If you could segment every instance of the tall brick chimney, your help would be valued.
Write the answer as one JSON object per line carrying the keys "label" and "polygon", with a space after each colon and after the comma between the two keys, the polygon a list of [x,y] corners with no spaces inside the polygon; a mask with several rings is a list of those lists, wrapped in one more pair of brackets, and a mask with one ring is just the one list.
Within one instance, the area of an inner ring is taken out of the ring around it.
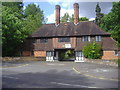
{"label": "tall brick chimney", "polygon": [[79,21],[79,4],[78,3],[74,3],[73,8],[74,6],[74,24],[77,25]]}
{"label": "tall brick chimney", "polygon": [[59,25],[60,21],[60,9],[61,9],[59,5],[56,5],[55,8],[55,25]]}

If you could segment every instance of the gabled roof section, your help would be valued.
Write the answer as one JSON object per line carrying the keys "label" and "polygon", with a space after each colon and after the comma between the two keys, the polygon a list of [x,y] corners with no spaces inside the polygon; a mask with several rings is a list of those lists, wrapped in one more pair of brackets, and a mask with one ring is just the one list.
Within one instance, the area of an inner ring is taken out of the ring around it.
{"label": "gabled roof section", "polygon": [[41,27],[35,32],[30,36],[33,37],[51,37],[66,36],[75,36],[90,35],[110,35],[110,34],[100,29],[95,23],[87,21],[83,21],[85,22],[80,22],[78,23],[80,24],[76,25],[72,22],[65,23],[61,23],[57,26],[54,24],[45,24]]}
{"label": "gabled roof section", "polygon": [[119,50],[119,48],[118,48],[114,39],[110,37],[107,37],[103,39],[102,48],[104,50]]}

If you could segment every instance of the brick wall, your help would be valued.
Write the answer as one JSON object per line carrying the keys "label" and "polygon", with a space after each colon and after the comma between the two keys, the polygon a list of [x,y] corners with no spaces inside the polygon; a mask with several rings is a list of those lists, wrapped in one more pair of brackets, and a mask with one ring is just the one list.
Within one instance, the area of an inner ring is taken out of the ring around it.
{"label": "brick wall", "polygon": [[35,44],[34,45],[34,50],[37,51],[49,51],[53,50],[52,40],[53,39],[49,38],[47,43],[42,43],[41,44],[40,39],[37,39]]}
{"label": "brick wall", "polygon": [[22,54],[22,56],[31,56],[31,52],[29,51],[23,51]]}
{"label": "brick wall", "polygon": [[103,54],[102,59],[108,59],[109,60],[114,59],[118,59],[119,54],[118,56],[116,56],[114,55],[114,51],[103,51]]}
{"label": "brick wall", "polygon": [[71,44],[71,48],[75,48],[76,46],[76,37],[71,37],[70,40],[70,42],[58,42],[58,38],[53,38],[53,47],[56,48],[65,48],[65,44]]}
{"label": "brick wall", "polygon": [[46,51],[34,51],[34,56],[37,57],[46,57]]}
{"label": "brick wall", "polygon": [[118,59],[120,59],[120,50],[118,53]]}

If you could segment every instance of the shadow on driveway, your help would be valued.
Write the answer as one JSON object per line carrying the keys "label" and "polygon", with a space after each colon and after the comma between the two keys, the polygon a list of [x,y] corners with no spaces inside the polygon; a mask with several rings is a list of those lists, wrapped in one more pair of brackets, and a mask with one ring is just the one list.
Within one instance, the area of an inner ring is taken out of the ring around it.
{"label": "shadow on driveway", "polygon": [[[13,75],[4,76],[3,74],[3,80],[2,78],[3,84],[3,88],[81,88],[79,87],[83,88],[86,88],[92,85],[93,84],[95,83],[88,83],[89,79],[81,75],[77,76],[79,75],[74,75],[72,74],[68,71],[57,72],[56,70],[50,70],[44,73],[25,73]],[[14,78],[9,78],[12,77]],[[76,86],[77,85],[79,86]]]}

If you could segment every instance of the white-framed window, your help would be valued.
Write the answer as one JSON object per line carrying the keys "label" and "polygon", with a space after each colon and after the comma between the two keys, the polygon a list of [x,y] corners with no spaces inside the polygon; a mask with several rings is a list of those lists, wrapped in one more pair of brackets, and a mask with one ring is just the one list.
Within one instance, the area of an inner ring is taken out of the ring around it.
{"label": "white-framed window", "polygon": [[82,39],[83,42],[90,42],[90,36],[83,36]]}
{"label": "white-framed window", "polygon": [[102,40],[102,37],[100,36],[96,36],[96,41],[98,42]]}
{"label": "white-framed window", "polygon": [[54,55],[54,52],[52,51],[47,51],[46,54],[46,56],[50,57]]}
{"label": "white-framed window", "polygon": [[82,51],[76,51],[76,57],[83,57],[83,55]]}
{"label": "white-framed window", "polygon": [[115,56],[118,56],[118,50],[115,50],[114,53]]}

